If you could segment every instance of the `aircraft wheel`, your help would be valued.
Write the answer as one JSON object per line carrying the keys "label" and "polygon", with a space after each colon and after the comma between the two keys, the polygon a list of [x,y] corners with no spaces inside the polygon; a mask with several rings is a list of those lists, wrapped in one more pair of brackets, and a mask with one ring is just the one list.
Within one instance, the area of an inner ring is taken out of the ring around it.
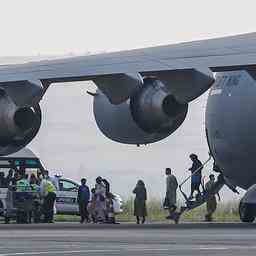
{"label": "aircraft wheel", "polygon": [[255,218],[254,213],[252,209],[252,206],[248,204],[240,202],[239,207],[239,213],[241,221],[244,222],[250,223],[254,221]]}

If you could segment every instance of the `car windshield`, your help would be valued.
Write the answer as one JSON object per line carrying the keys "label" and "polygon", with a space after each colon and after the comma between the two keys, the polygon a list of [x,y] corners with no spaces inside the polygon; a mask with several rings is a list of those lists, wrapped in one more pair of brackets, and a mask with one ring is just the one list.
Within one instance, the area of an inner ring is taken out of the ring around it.
{"label": "car windshield", "polygon": [[78,191],[78,185],[68,180],[63,180],[62,178],[59,182],[59,185],[60,191]]}

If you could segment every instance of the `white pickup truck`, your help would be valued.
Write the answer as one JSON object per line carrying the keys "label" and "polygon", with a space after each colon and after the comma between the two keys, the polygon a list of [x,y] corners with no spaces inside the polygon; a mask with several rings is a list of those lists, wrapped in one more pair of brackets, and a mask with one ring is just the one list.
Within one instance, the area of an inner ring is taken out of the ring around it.
{"label": "white pickup truck", "polygon": [[[79,214],[77,199],[79,184],[72,180],[64,178],[60,176],[54,176],[54,183],[57,189],[56,196],[56,202],[55,206],[56,214],[75,215]],[[25,147],[24,149],[16,153],[12,154],[8,156],[0,157],[0,170],[5,173],[5,177],[9,170],[19,168],[20,165],[25,166],[27,174],[35,173],[38,169],[42,171],[44,168],[40,160],[32,151]],[[5,216],[7,205],[8,205],[7,188],[0,188],[0,215]],[[122,208],[123,202],[120,196],[114,193],[113,206],[114,204],[114,212],[117,214],[122,212]]]}

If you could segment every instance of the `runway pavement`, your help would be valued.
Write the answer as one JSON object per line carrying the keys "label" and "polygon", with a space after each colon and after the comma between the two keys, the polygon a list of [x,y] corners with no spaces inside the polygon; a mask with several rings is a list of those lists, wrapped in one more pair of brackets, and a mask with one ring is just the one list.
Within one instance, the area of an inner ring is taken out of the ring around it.
{"label": "runway pavement", "polygon": [[124,256],[137,255],[221,255],[227,256],[230,255],[234,256],[239,255],[243,256],[250,255],[256,255],[256,225],[239,224],[231,223],[224,224],[218,223],[209,225],[204,223],[200,224],[182,224],[178,225],[158,224],[146,225],[142,226],[128,224],[116,225],[82,225],[69,223],[65,224],[18,225],[0,225],[0,256],[33,255],[89,255],[120,255]]}

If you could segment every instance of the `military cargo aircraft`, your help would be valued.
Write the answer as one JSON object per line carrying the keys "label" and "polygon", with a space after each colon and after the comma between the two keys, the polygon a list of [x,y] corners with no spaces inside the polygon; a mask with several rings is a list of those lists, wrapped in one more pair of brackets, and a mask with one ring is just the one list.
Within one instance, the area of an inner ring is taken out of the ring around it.
{"label": "military cargo aircraft", "polygon": [[136,145],[153,143],[163,139],[170,135],[181,126],[186,117],[189,103],[208,90],[209,94],[206,112],[206,134],[210,151],[218,170],[226,178],[222,181],[247,190],[240,204],[240,216],[242,221],[252,222],[256,215],[256,173],[254,160],[256,149],[256,123],[255,116],[256,102],[255,98],[256,92],[256,33],[163,46],[119,52],[56,60],[35,62],[13,65],[0,66],[0,154],[5,155],[15,152],[26,146],[36,135],[41,125],[42,116],[39,103],[47,89],[50,85],[66,82],[92,80],[97,86],[97,91],[89,94],[94,95],[94,115],[98,126],[104,135],[117,142]]}

